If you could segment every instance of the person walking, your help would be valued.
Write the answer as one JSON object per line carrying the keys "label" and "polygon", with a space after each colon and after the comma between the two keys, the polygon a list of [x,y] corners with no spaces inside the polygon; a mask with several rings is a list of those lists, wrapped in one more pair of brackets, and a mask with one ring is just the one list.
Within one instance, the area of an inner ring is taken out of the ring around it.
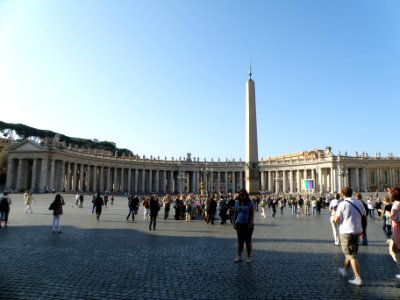
{"label": "person walking", "polygon": [[81,194],[79,196],[79,208],[83,208],[84,196],[85,195]]}
{"label": "person walking", "polygon": [[56,194],[54,201],[50,204],[49,210],[53,210],[53,215],[52,230],[53,234],[56,233],[60,234],[62,233],[61,226],[61,216],[63,213],[63,205],[65,205],[65,203],[63,198],[60,194]]}
{"label": "person walking", "polygon": [[163,198],[162,203],[164,207],[164,220],[168,219],[171,203],[171,196],[168,194]]}
{"label": "person walking", "polygon": [[334,244],[338,246],[340,243],[339,225],[338,224],[334,222],[334,219],[336,214],[337,206],[339,205],[340,199],[340,194],[338,193],[336,193],[335,198],[331,201],[329,205],[329,209],[331,213],[330,221],[331,223],[334,239]]}
{"label": "person walking", "polygon": [[[393,202],[391,211],[390,218],[392,222],[392,238],[389,243],[389,252],[393,259],[396,263],[400,269],[400,188],[395,188],[391,190],[391,194]],[[397,274],[395,278],[400,279],[400,274]]]}
{"label": "person walking", "polygon": [[267,204],[266,197],[267,196],[263,195],[260,203],[261,210],[262,212],[261,211],[261,216],[265,218],[266,216],[265,208]]}
{"label": "person walking", "polygon": [[4,226],[7,227],[8,220],[10,209],[10,207],[12,203],[11,197],[10,197],[8,192],[6,191],[4,191],[0,201],[0,229],[1,227],[1,223],[4,222]]}
{"label": "person walking", "polygon": [[32,207],[32,202],[34,199],[31,192],[30,191],[26,191],[24,194],[24,203],[26,206],[26,208],[25,212],[28,213],[33,214]]}
{"label": "person walking", "polygon": [[255,211],[254,206],[254,202],[250,200],[249,196],[246,190],[242,189],[239,193],[239,201],[236,202],[235,207],[235,220],[234,227],[237,233],[237,237],[238,241],[237,246],[237,256],[234,261],[237,263],[241,262],[242,260],[241,256],[244,248],[244,244],[246,243],[247,258],[246,260],[247,264],[252,262],[252,236],[254,229],[254,217]]}
{"label": "person walking", "polygon": [[[360,239],[361,245],[366,246],[368,245],[367,230],[367,222],[368,224],[367,218],[362,218],[362,232],[360,235]],[[362,200],[362,196],[361,193],[356,193],[355,198],[363,205],[365,210],[367,213],[368,215],[368,207],[366,203]]]}
{"label": "person walking", "polygon": [[208,198],[206,207],[207,213],[207,221],[205,222],[209,223],[214,224],[216,209],[217,211],[217,203],[213,194],[210,198]]}
{"label": "person walking", "polygon": [[100,216],[102,212],[102,208],[104,205],[104,201],[102,197],[101,198],[100,193],[97,193],[96,197],[94,201],[94,203],[96,214],[96,218],[98,222],[100,217]]}
{"label": "person walking", "polygon": [[374,214],[375,208],[375,202],[373,198],[372,199],[372,195],[371,194],[367,202],[368,209],[368,213],[371,219],[375,219],[375,212]]}
{"label": "person walking", "polygon": [[221,223],[219,224],[225,224],[227,219],[228,206],[227,201],[223,195],[222,194],[219,204],[220,213]]}
{"label": "person walking", "polygon": [[126,218],[127,222],[130,216],[131,216],[132,220],[133,221],[134,221],[135,209],[136,207],[134,201],[134,195],[132,194],[130,194],[128,198],[128,204],[129,212]]}
{"label": "person walking", "polygon": [[228,207],[230,223],[231,224],[233,225],[235,220],[234,221],[235,215],[235,204],[236,202],[234,198],[232,197],[234,196],[230,196],[230,198],[228,202]]}
{"label": "person walking", "polygon": [[385,234],[387,240],[386,241],[387,244],[389,244],[392,233],[392,225],[391,216],[392,204],[390,198],[387,196],[385,196],[383,202],[382,216],[383,220],[383,228],[382,228]]}
{"label": "person walking", "polygon": [[345,257],[344,267],[337,268],[339,272],[343,277],[347,277],[348,270],[351,265],[354,275],[354,279],[347,281],[351,284],[361,286],[363,283],[361,277],[358,259],[357,258],[359,238],[360,234],[362,231],[362,218],[366,218],[366,212],[364,207],[361,202],[352,198],[353,190],[349,187],[344,187],[341,192],[343,200],[338,205],[334,218],[334,222],[339,224],[340,238],[341,247]]}
{"label": "person walking", "polygon": [[156,231],[156,220],[158,213],[160,209],[160,205],[156,197],[155,196],[151,196],[149,202],[150,217],[149,230],[152,230],[152,226],[154,231],[155,229]]}
{"label": "person walking", "polygon": [[149,216],[149,207],[150,209],[149,203],[149,199],[150,198],[146,197],[143,202],[144,213],[143,214],[143,218],[146,219],[146,216]]}

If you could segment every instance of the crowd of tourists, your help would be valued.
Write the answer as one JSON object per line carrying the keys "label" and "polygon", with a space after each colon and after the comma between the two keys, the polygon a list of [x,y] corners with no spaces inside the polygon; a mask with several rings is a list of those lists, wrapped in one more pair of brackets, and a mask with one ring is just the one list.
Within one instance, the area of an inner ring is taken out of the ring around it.
{"label": "crowd of tourists", "polygon": [[[246,263],[252,263],[252,244],[251,240],[254,227],[254,217],[258,212],[263,219],[268,216],[275,218],[278,210],[281,215],[285,215],[285,207],[290,215],[302,218],[313,215],[317,216],[321,214],[322,209],[328,209],[330,213],[330,221],[332,229],[334,245],[341,247],[345,257],[344,267],[338,269],[340,274],[345,278],[348,274],[350,266],[354,274],[354,279],[349,280],[350,284],[362,285],[361,273],[357,258],[357,254],[359,245],[368,245],[367,229],[368,221],[381,220],[383,233],[389,246],[389,253],[400,268],[400,188],[395,188],[389,191],[381,200],[378,194],[369,194],[364,201],[360,193],[355,193],[348,187],[344,187],[340,193],[323,195],[305,194],[290,195],[265,193],[251,198],[245,189],[237,193],[220,193],[210,194],[206,196],[193,194],[139,195],[131,194],[127,195],[127,212],[126,221],[133,220],[138,217],[149,220],[149,230],[156,230],[158,212],[163,208],[163,220],[171,219],[189,222],[193,220],[200,220],[212,225],[218,220],[222,226],[228,222],[233,226],[237,233],[238,241],[236,263],[243,261],[241,257],[245,244],[247,256]],[[65,203],[62,194],[56,194],[49,208],[53,212],[52,233],[62,233],[61,226],[61,217]],[[92,212],[99,222],[103,207],[108,207],[108,202],[114,205],[114,195],[110,193],[101,194],[96,192],[92,197]],[[0,198],[0,226],[7,227],[10,210],[12,203],[10,194],[6,190]],[[23,197],[26,214],[33,214],[32,203],[36,201],[31,192],[27,191]],[[84,208],[84,194],[76,193],[75,202],[77,208]],[[400,279],[400,273],[395,277]]]}

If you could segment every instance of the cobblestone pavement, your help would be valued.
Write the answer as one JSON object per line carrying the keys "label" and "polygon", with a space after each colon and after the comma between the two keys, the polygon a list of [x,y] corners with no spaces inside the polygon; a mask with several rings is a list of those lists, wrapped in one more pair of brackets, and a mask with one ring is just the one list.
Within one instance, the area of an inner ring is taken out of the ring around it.
{"label": "cobblestone pavement", "polygon": [[188,222],[173,219],[163,220],[163,208],[158,218],[156,231],[148,231],[148,220],[143,220],[142,207],[135,221],[126,221],[127,201],[124,197],[116,197],[114,205],[104,209],[99,222],[91,212],[90,195],[86,196],[84,208],[77,208],[74,203],[75,195],[64,194],[66,204],[62,218],[63,234],[52,234],[51,226],[52,216],[48,208],[54,194],[34,195],[37,203],[33,203],[34,214],[26,214],[21,194],[14,194],[8,229],[0,228],[0,299],[400,299],[400,281],[394,278],[399,271],[389,255],[379,220],[371,221],[368,226],[369,246],[360,247],[359,258],[364,286],[352,286],[338,274],[337,268],[342,265],[344,259],[340,247],[334,247],[328,213],[325,209],[321,215],[298,218],[291,215],[288,208],[274,219],[270,215],[264,219],[257,212],[255,232],[253,236],[254,248],[253,264],[234,264],[236,241],[236,235],[231,225],[207,224],[199,219]]}

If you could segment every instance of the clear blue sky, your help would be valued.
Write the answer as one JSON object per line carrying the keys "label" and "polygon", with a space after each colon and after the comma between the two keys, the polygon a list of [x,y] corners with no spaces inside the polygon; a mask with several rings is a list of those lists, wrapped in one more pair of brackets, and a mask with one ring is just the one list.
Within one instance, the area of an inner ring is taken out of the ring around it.
{"label": "clear blue sky", "polygon": [[259,151],[260,158],[332,146],[334,152],[362,152],[400,155],[398,115],[400,107],[400,1],[392,0],[303,0],[249,1],[215,0],[77,1],[4,1],[0,0],[0,86],[1,120],[54,131],[70,136],[116,142],[118,148],[126,148],[138,155],[180,157],[191,151],[193,157],[223,159],[245,159],[245,118],[246,84],[250,61],[256,87]]}

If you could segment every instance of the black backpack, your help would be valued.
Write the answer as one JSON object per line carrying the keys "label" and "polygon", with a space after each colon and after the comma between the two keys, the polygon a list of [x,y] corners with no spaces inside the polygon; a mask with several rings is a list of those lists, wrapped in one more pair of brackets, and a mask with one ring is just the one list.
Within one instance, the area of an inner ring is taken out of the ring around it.
{"label": "black backpack", "polygon": [[9,208],[8,198],[6,197],[2,197],[0,204],[0,211],[8,211],[10,207]]}

